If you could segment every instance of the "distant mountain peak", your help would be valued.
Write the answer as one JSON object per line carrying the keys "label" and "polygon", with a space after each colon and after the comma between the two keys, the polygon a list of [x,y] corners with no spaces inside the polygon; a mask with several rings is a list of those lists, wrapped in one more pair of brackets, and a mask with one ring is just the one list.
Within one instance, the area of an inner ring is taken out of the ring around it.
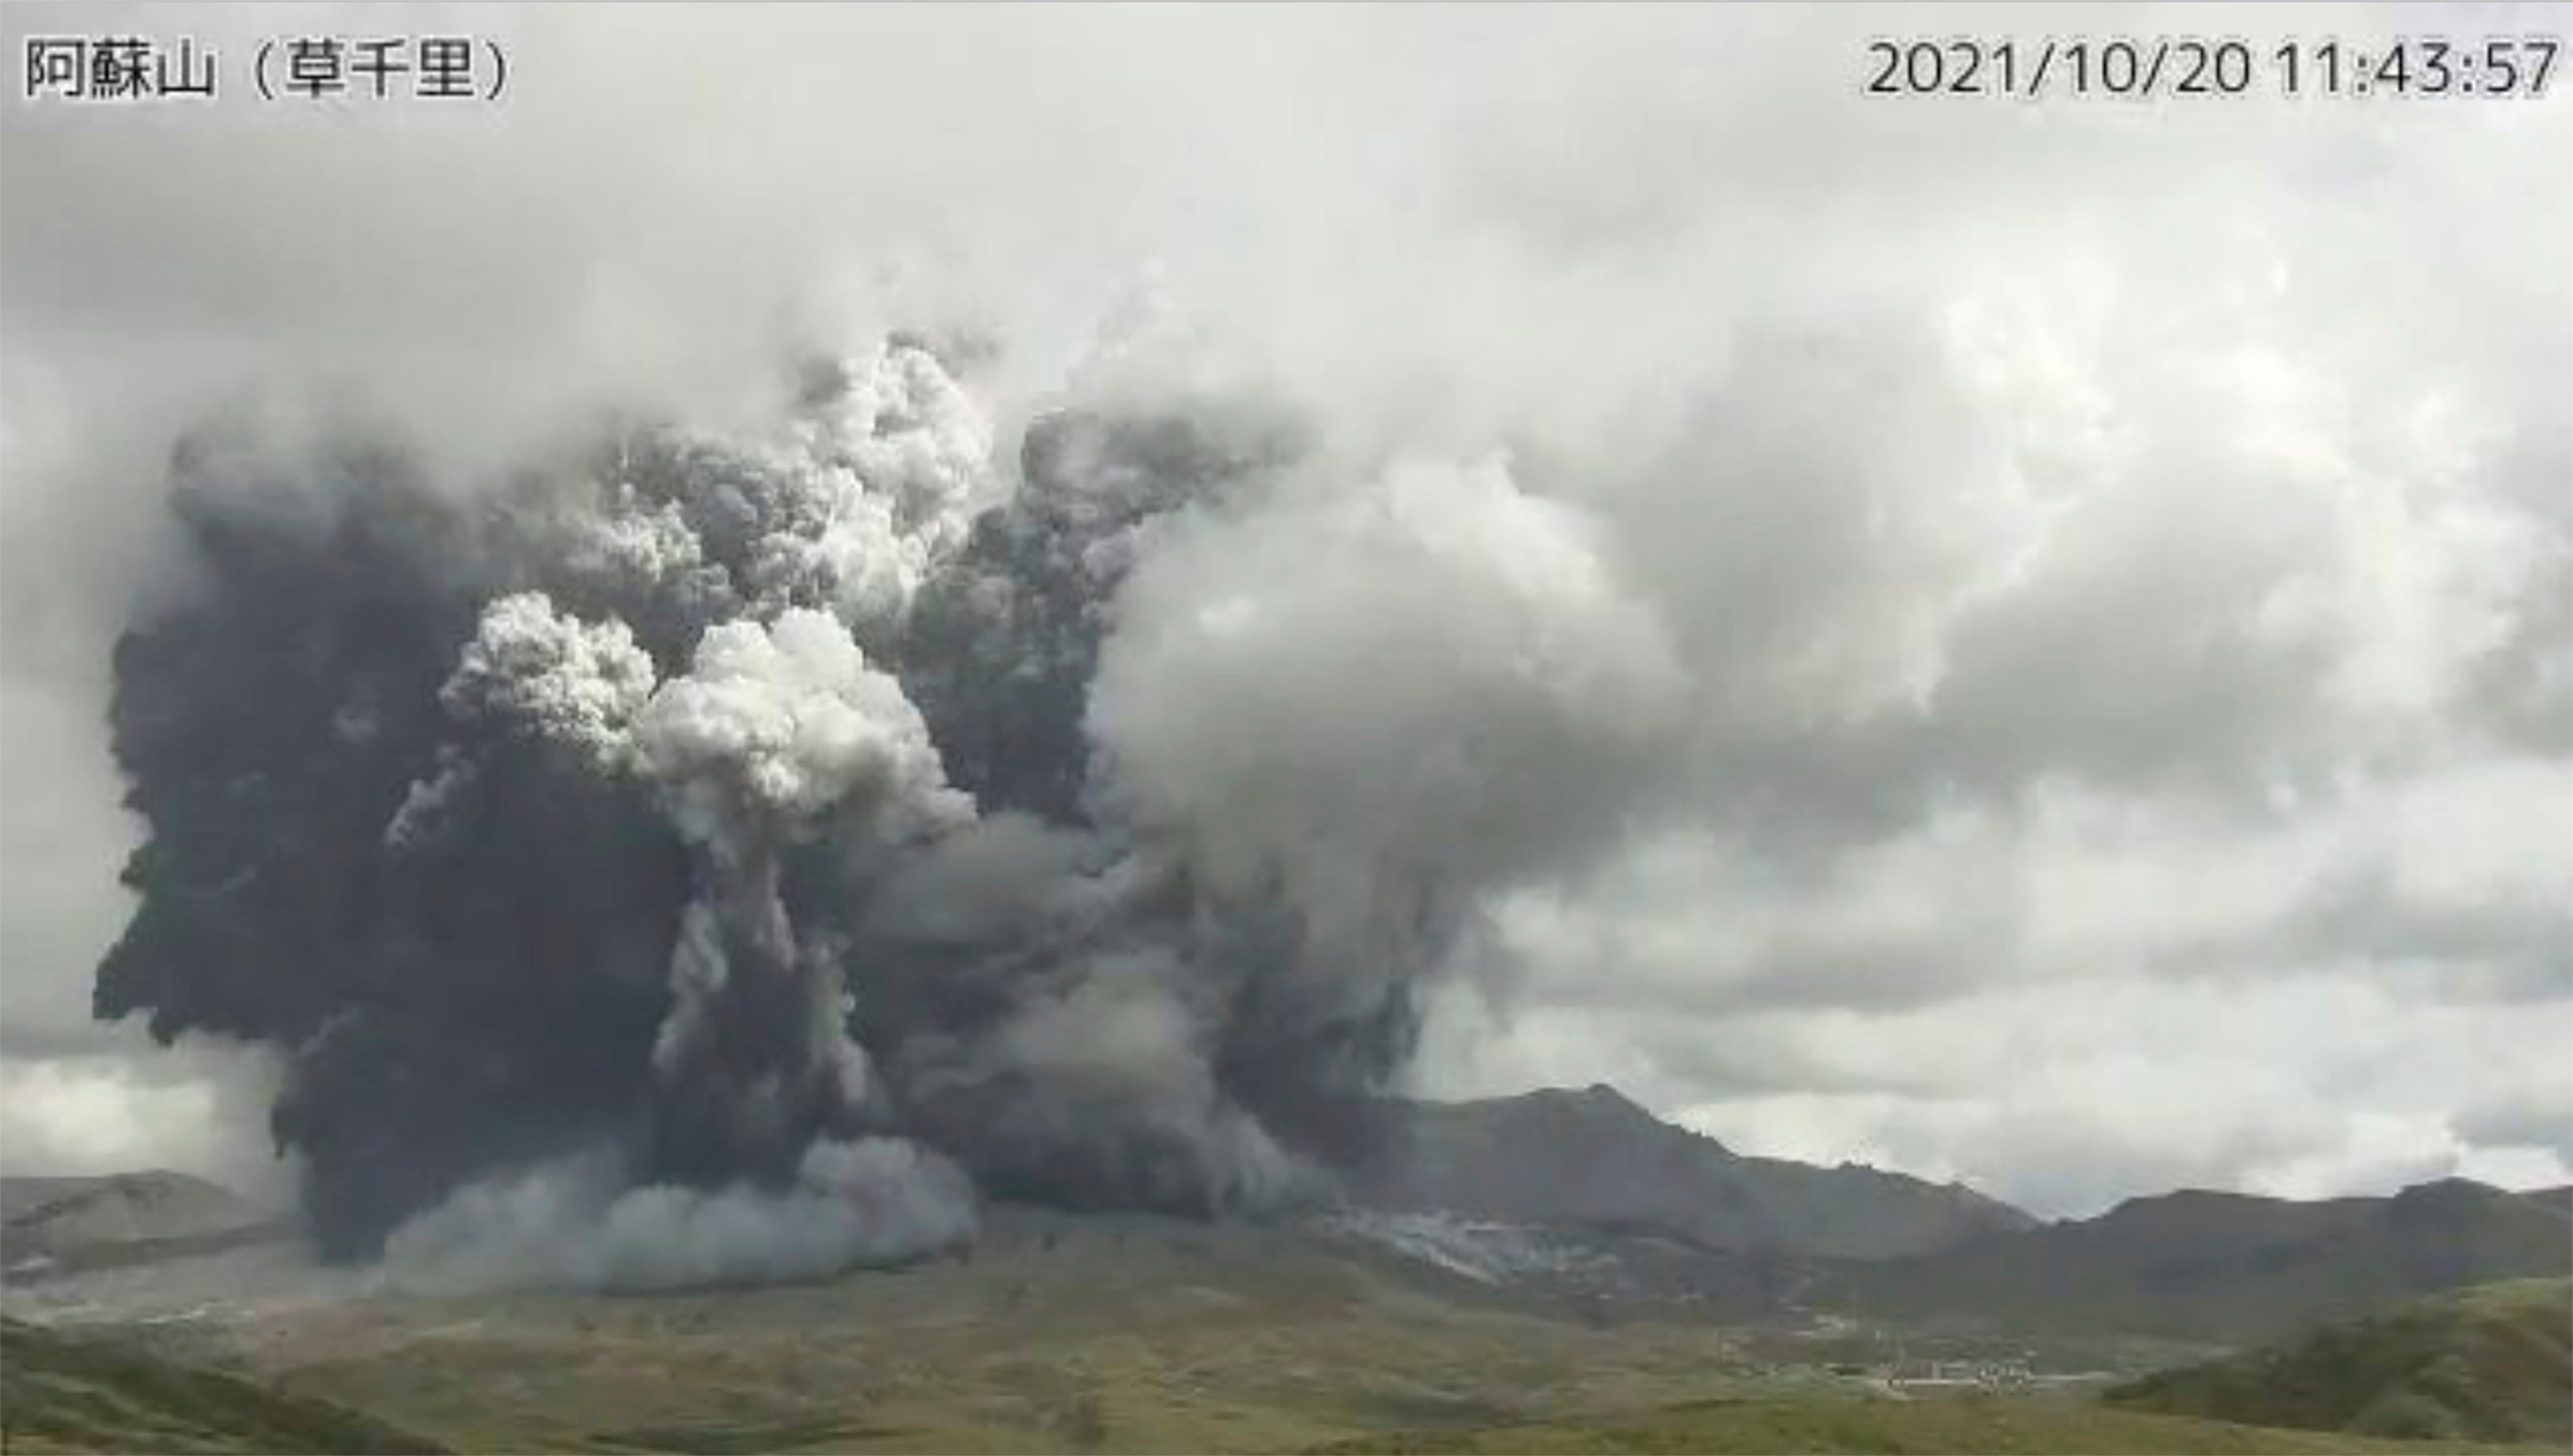
{"label": "distant mountain peak", "polygon": [[2445,1201],[2463,1199],[2483,1200],[2511,1196],[2505,1190],[2476,1180],[2454,1175],[2449,1175],[2407,1185],[2393,1195],[2397,1201]]}
{"label": "distant mountain peak", "polygon": [[2243,1191],[2195,1187],[2180,1187],[2163,1191],[2132,1194],[2120,1200],[2098,1216],[2102,1219],[2145,1216],[2158,1209],[2231,1208],[2284,1204],[2289,1200]]}
{"label": "distant mountain peak", "polygon": [[1511,1096],[1460,1102],[1452,1105],[1495,1107],[1514,1104],[1522,1108],[1552,1110],[1590,1118],[1660,1124],[1660,1120],[1648,1109],[1607,1083],[1595,1083],[1583,1088],[1540,1088]]}
{"label": "distant mountain peak", "polygon": [[1591,1084],[1574,1094],[1592,1102],[1625,1108],[1651,1115],[1648,1111],[1610,1084],[1602,1082]]}
{"label": "distant mountain peak", "polygon": [[1542,1087],[1512,1095],[1488,1098],[1462,1099],[1461,1104],[1487,1104],[1503,1102],[1556,1103],[1624,1109],[1650,1116],[1650,1112],[1608,1083],[1594,1083],[1582,1088]]}
{"label": "distant mountain peak", "polygon": [[2035,1222],[2024,1213],[1975,1192],[1863,1167],[1826,1168],[1780,1159],[1742,1157],[1714,1138],[1663,1120],[1612,1086],[1599,1082],[1584,1088],[1552,1088],[1482,1100],[1404,1103],[1395,1152],[1361,1192],[1361,1200],[1397,1211],[1443,1211],[1471,1218],[1659,1230],[1708,1247],[1744,1253],[1893,1257],[1951,1247]]}

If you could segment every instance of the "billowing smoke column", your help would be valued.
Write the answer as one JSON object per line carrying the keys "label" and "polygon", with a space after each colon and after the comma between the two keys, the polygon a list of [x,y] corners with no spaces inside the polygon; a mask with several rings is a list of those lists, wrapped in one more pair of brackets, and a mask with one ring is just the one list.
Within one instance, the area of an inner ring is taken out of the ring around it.
{"label": "billowing smoke column", "polygon": [[1655,620],[1619,594],[1576,513],[1521,492],[1499,466],[1405,465],[1363,488],[1299,487],[1300,434],[1265,412],[1229,406],[1057,413],[1029,427],[1015,480],[1000,479],[985,417],[931,351],[901,340],[815,374],[779,436],[745,441],[667,425],[619,427],[587,460],[471,496],[432,489],[392,452],[349,449],[296,469],[209,435],[180,451],[174,497],[200,576],[118,645],[114,745],[150,834],[126,874],[141,903],[98,976],[97,1012],[276,1045],[290,1074],[273,1126],[303,1158],[309,1216],[327,1252],[451,1275],[625,1286],[793,1276],[924,1253],[971,1237],[978,1193],[1083,1206],[1230,1212],[1327,1193],[1331,1171],[1368,1155],[1368,1100],[1399,1075],[1417,1037],[1420,987],[1463,956],[1479,897],[1611,833],[1671,715],[1675,675]]}

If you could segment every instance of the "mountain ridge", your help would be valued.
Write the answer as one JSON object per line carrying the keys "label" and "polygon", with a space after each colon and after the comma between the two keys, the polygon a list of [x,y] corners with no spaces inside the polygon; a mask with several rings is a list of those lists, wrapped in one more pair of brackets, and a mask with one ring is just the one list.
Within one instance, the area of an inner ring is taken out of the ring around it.
{"label": "mountain ridge", "polygon": [[2573,1245],[2563,1215],[2535,1198],[2453,1176],[2413,1185],[2393,1193],[2304,1201],[2195,1188],[2132,1198],[2093,1219],[2052,1222],[1944,1253],[1840,1268],[1836,1291],[1854,1308],[1889,1318],[1953,1320],[2049,1329],[2109,1329],[2228,1343],[2278,1338],[2443,1290],[2499,1280],[2573,1274]]}
{"label": "mountain ridge", "polygon": [[1395,1126],[1379,1164],[1354,1180],[1358,1201],[1396,1212],[1445,1212],[1524,1223],[1655,1228],[1729,1254],[1876,1259],[1939,1251],[2036,1224],[2034,1216],[1968,1188],[1850,1164],[1834,1167],[1738,1154],[1715,1138],[1663,1120],[1604,1083],[1581,1089],[1545,1089],[1503,1097],[1450,1101],[1398,1100],[1385,1104]]}

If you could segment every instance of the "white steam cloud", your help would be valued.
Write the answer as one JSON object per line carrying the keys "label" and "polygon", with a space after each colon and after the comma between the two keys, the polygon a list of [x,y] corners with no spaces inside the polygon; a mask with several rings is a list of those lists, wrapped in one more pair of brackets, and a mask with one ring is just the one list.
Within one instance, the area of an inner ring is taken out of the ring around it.
{"label": "white steam cloud", "polygon": [[430,1293],[458,1293],[522,1287],[641,1291],[811,1279],[859,1264],[899,1263],[957,1246],[975,1232],[969,1192],[956,1168],[901,1140],[818,1142],[806,1152],[790,1186],[781,1190],[741,1185],[708,1190],[671,1184],[619,1189],[611,1172],[591,1161],[550,1165],[472,1187],[398,1231],[387,1245],[383,1278],[392,1287]]}

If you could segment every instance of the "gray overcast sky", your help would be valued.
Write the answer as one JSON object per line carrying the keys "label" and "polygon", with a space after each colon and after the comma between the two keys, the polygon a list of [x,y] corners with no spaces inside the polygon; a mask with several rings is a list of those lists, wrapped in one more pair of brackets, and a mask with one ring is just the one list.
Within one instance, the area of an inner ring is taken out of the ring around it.
{"label": "gray overcast sky", "polygon": [[[1604,1080],[1739,1148],[1959,1177],[2052,1214],[2183,1182],[2315,1195],[2457,1171],[2522,1185],[2573,1178],[2573,81],[2538,101],[2020,103],[1862,95],[1870,34],[2203,33],[2217,11],[1887,9],[929,10],[103,6],[0,14],[6,32],[193,36],[223,49],[229,96],[214,109],[0,108],[0,452],[6,824],[0,847],[0,1155],[13,1167],[176,1163],[255,1177],[259,1069],[210,1051],[163,1057],[86,1022],[88,973],[125,911],[113,877],[130,837],[100,729],[108,642],[166,574],[157,467],[182,423],[251,386],[369,409],[431,440],[462,479],[606,399],[725,417],[780,336],[857,338],[891,316],[970,320],[1003,345],[985,385],[1004,425],[1070,389],[1245,377],[1308,410],[1341,460],[1506,458],[1577,545],[1523,556],[1601,573],[1577,633],[1648,620],[1682,677],[1647,826],[1599,862],[1522,888],[1493,906],[1499,976],[1459,986],[1436,1010],[1423,1085],[1456,1093]],[[263,105],[241,67],[266,36],[488,34],[510,55],[511,91],[492,107]],[[2253,40],[2573,31],[2565,8],[2221,11]]]}

